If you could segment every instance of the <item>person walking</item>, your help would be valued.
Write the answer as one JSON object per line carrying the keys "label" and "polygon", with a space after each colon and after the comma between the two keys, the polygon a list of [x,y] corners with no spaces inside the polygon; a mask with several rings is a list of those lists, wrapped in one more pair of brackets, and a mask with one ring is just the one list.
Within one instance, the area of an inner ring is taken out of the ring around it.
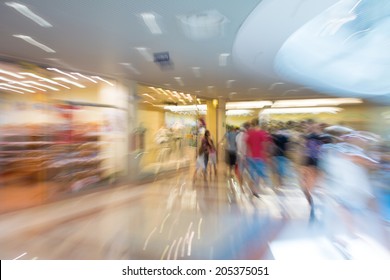
{"label": "person walking", "polygon": [[269,154],[268,153],[270,141],[270,137],[268,133],[260,127],[258,118],[251,121],[252,126],[247,132],[246,142],[247,146],[247,159],[249,167],[249,171],[252,179],[251,190],[254,196],[259,197],[259,189],[260,178],[262,178],[265,183],[265,185],[269,185],[270,183],[268,175],[268,169],[267,167]]}

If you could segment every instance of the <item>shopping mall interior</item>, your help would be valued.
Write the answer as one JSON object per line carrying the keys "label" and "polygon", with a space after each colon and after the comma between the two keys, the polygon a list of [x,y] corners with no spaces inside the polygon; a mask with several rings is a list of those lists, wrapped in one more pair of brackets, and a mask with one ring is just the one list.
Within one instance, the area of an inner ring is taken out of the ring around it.
{"label": "shopping mall interior", "polygon": [[0,2],[0,259],[90,260],[390,260],[390,129],[389,28],[390,2],[382,0],[266,0],[128,1],[25,0]]}

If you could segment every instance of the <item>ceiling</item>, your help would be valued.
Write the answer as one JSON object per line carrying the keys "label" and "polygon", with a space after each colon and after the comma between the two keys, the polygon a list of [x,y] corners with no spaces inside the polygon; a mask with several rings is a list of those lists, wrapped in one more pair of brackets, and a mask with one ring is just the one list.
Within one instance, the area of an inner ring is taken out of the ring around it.
{"label": "ceiling", "polygon": [[[230,100],[268,100],[321,97],[330,95],[337,96],[334,92],[318,91],[301,81],[295,82],[281,76],[275,71],[274,60],[279,50],[287,39],[299,28],[338,1],[334,0],[247,0],[243,1],[227,0],[116,0],[112,1],[94,0],[21,0],[21,4],[50,23],[51,27],[43,27],[21,14],[7,1],[1,1],[0,10],[0,56],[21,59],[66,70],[98,75],[114,78],[134,80],[144,84],[191,94],[204,98],[226,98]],[[145,50],[151,54],[168,51],[170,60],[167,64],[162,65],[143,55]],[[154,34],[149,30],[142,17],[142,13],[153,13],[143,17],[154,17],[160,28],[161,34]],[[28,36],[50,48],[51,53],[30,44],[15,35],[23,35]]]}

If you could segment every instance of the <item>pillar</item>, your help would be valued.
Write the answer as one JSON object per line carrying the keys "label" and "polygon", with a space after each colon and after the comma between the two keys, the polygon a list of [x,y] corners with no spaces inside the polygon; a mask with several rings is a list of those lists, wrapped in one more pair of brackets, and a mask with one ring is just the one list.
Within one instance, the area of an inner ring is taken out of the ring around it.
{"label": "pillar", "polygon": [[[219,143],[223,138],[226,132],[226,99],[222,98],[220,98],[219,97],[217,106],[216,123],[216,135],[217,135],[216,139],[216,143]],[[218,151],[218,160],[220,161],[224,159],[225,155],[225,150],[223,145],[218,145],[217,149]]]}

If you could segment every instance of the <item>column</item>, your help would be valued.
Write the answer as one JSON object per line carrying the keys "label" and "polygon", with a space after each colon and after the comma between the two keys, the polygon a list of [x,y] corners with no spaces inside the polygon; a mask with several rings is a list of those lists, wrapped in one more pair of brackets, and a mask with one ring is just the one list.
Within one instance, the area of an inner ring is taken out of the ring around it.
{"label": "column", "polygon": [[[218,99],[217,110],[217,117],[216,121],[217,125],[216,131],[217,129],[216,135],[217,135],[216,139],[216,143],[219,143],[223,138],[226,132],[226,99],[224,98],[220,98]],[[219,161],[224,160],[225,154],[224,146],[222,145],[218,145],[217,150],[218,148],[218,159]]]}
{"label": "column", "polygon": [[134,149],[136,140],[134,137],[134,133],[137,127],[138,122],[137,118],[138,102],[137,89],[137,85],[135,81],[127,80],[121,80],[119,82],[121,86],[126,92],[127,112],[127,121],[126,128],[127,126],[126,137],[126,152],[127,156],[125,156],[126,165],[125,168],[125,175],[129,180],[135,179],[138,175],[138,167],[139,161],[136,160],[138,151]]}
{"label": "column", "polygon": [[210,100],[206,102],[207,106],[206,125],[208,130],[209,130],[213,140],[216,141],[217,137],[217,104],[216,100]]}

